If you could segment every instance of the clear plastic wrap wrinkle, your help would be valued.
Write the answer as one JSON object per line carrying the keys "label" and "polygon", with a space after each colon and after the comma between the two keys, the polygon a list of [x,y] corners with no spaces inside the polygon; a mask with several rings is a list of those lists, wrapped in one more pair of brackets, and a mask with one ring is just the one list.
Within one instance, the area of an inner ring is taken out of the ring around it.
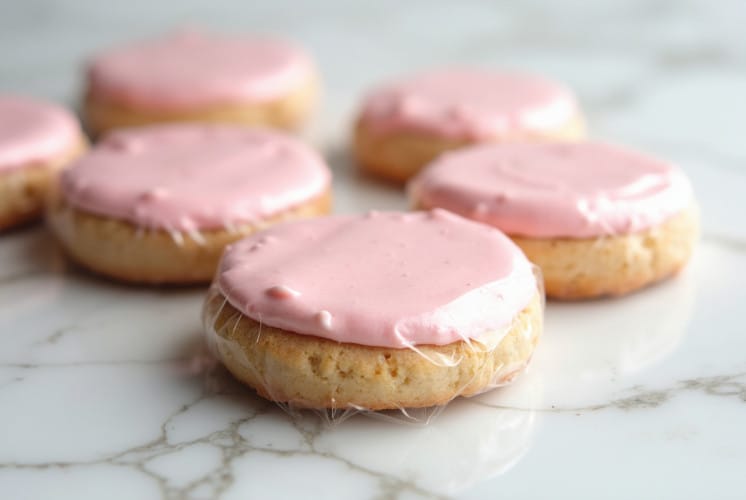
{"label": "clear plastic wrap wrinkle", "polygon": [[314,411],[329,424],[335,424],[357,414],[404,423],[428,424],[453,398],[473,396],[512,382],[527,366],[543,329],[544,296],[541,272],[533,266],[537,287],[536,294],[505,328],[478,337],[443,345],[415,345],[399,349],[348,344],[279,329],[248,317],[234,307],[215,284],[210,289],[202,312],[206,341],[211,351],[238,380],[255,389],[259,395],[276,403],[294,417],[303,411]]}

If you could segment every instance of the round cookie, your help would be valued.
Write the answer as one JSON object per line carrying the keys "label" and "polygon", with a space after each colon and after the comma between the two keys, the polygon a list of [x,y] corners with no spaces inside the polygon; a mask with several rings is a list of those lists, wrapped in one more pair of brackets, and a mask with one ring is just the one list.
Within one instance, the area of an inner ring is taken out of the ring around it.
{"label": "round cookie", "polygon": [[586,142],[573,144],[521,144],[481,145],[442,155],[408,185],[413,206],[426,209],[440,207],[503,230],[521,247],[531,261],[542,269],[547,296],[562,299],[578,299],[625,294],[675,274],[689,260],[698,235],[698,213],[689,181],[679,169],[663,161],[609,144]]}
{"label": "round cookie", "polygon": [[85,149],[86,143],[76,118],[65,109],[53,104],[40,102],[21,97],[0,95],[0,230],[16,226],[38,218],[42,214],[44,202],[50,183],[60,170]]}
{"label": "round cookie", "polygon": [[354,134],[354,151],[359,164],[366,171],[394,181],[404,182],[441,153],[475,143],[492,142],[514,142],[569,141],[584,138],[584,123],[573,94],[562,85],[536,76],[473,69],[455,68],[430,71],[384,85],[373,91],[364,102],[358,117]]}
{"label": "round cookie", "polygon": [[326,217],[277,226],[228,246],[205,305],[203,317],[208,341],[216,355],[234,375],[267,399],[301,408],[353,408],[375,410],[441,405],[460,395],[469,396],[512,381],[528,363],[542,329],[543,298],[531,265],[518,248],[501,232],[442,210],[425,213],[370,213],[366,215]]}
{"label": "round cookie", "polygon": [[188,283],[207,282],[212,278],[225,245],[274,223],[323,214],[329,212],[331,174],[322,159],[308,147],[294,139],[275,132],[225,125],[171,124],[120,130],[109,134],[86,155],[65,171],[49,205],[50,224],[70,256],[86,268],[123,281],[151,283]]}
{"label": "round cookie", "polygon": [[302,49],[286,41],[256,37],[230,37],[191,31],[182,31],[164,37],[106,51],[96,56],[89,67],[85,105],[86,124],[95,135],[114,128],[165,122],[216,122],[289,129],[297,128],[307,119],[316,103],[318,82],[312,60]]}

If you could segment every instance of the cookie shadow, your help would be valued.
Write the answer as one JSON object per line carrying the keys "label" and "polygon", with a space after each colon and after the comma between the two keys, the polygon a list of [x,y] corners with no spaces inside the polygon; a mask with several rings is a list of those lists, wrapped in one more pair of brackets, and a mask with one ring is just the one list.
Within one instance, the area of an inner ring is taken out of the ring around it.
{"label": "cookie shadow", "polygon": [[55,239],[43,223],[35,222],[3,232],[0,236],[0,257],[5,263],[4,268],[0,273],[0,284],[9,284],[46,275],[61,274],[67,270],[67,264],[63,254]]}

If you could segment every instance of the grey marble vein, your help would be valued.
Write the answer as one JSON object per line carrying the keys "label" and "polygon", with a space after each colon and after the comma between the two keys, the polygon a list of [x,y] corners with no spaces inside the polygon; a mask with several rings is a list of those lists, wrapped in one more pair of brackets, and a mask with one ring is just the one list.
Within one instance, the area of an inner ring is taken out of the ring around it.
{"label": "grey marble vein", "polygon": [[711,396],[734,398],[738,401],[746,403],[746,372],[739,372],[734,374],[692,378],[678,381],[667,388],[659,389],[652,389],[641,386],[634,386],[624,391],[631,394],[600,403],[578,406],[565,406],[553,405],[549,407],[527,408],[504,405],[496,405],[473,399],[473,404],[499,409],[526,411],[534,411],[548,413],[580,413],[614,409],[626,411],[657,408],[665,404],[678,395],[687,391],[695,391]]}
{"label": "grey marble vein", "polygon": [[32,279],[42,278],[51,274],[48,270],[42,269],[28,269],[0,276],[0,286],[6,286]]}
{"label": "grey marble vein", "polygon": [[175,357],[171,358],[155,359],[149,360],[138,359],[88,360],[82,361],[60,362],[24,363],[0,362],[0,368],[6,368],[28,370],[35,370],[59,368],[74,368],[97,367],[130,366],[145,366],[171,364],[187,362],[192,358],[185,357]]}
{"label": "grey marble vein", "polygon": [[[202,498],[219,499],[235,483],[233,461],[250,453],[258,453],[284,457],[314,457],[339,463],[351,471],[363,474],[375,480],[379,490],[373,498],[393,499],[405,492],[424,499],[443,499],[448,497],[424,489],[412,481],[371,469],[331,452],[318,450],[314,442],[326,428],[321,419],[304,419],[308,414],[297,413],[294,418],[281,412],[271,403],[256,397],[252,397],[221,369],[209,371],[203,394],[177,409],[161,423],[158,436],[150,441],[98,458],[87,460],[32,463],[14,462],[0,463],[0,469],[26,469],[33,470],[82,468],[97,465],[105,465],[128,468],[146,476],[156,483],[160,491],[162,500],[186,500]],[[242,394],[251,404],[246,415],[233,421],[226,427],[199,438],[174,443],[169,440],[168,431],[175,418],[186,413],[196,405],[210,398],[226,394]],[[217,448],[221,454],[219,467],[203,471],[183,486],[172,485],[167,476],[156,472],[147,464],[156,458],[178,452],[197,444],[209,445]],[[305,445],[299,449],[285,450],[251,444],[239,432],[240,428],[260,416],[271,412],[273,416],[286,422],[302,436]],[[19,365],[23,368],[35,366]]]}
{"label": "grey marble vein", "polygon": [[706,232],[702,237],[703,241],[724,247],[733,252],[746,254],[746,239],[739,238],[729,235],[710,233],[712,232]]}
{"label": "grey marble vein", "polygon": [[[746,370],[738,307],[744,300],[740,279],[728,271],[744,267],[746,235],[738,224],[744,202],[737,198],[746,174],[746,149],[738,137],[741,113],[746,62],[743,5],[739,0],[632,0],[556,3],[539,0],[505,4],[477,0],[449,4],[419,0],[362,3],[216,0],[210,3],[156,2],[145,11],[133,3],[106,3],[89,0],[10,2],[0,15],[0,83],[4,90],[79,103],[82,63],[96,49],[194,21],[219,30],[260,30],[294,37],[317,56],[324,77],[325,102],[311,135],[343,153],[334,155],[336,211],[357,212],[373,207],[407,208],[400,192],[362,178],[348,158],[349,114],[370,84],[429,65],[460,63],[508,67],[545,74],[566,82],[577,91],[592,134],[677,160],[691,174],[703,211],[703,241],[693,271],[681,285],[697,290],[696,302],[672,304],[694,310],[688,323],[657,317],[659,309],[687,294],[645,292],[626,300],[579,309],[616,341],[613,353],[576,332],[575,316],[551,316],[554,354],[577,353],[575,366],[535,365],[527,388],[546,395],[557,406],[537,403],[525,386],[513,386],[521,406],[490,404],[490,397],[466,399],[457,412],[439,416],[453,426],[434,425],[384,436],[364,418],[331,428],[313,413],[286,414],[238,384],[222,369],[196,358],[192,352],[200,291],[116,286],[70,266],[42,224],[0,236],[0,291],[8,300],[0,324],[6,363],[0,363],[0,412],[14,435],[0,433],[0,498],[49,498],[51,494],[91,498],[131,498],[130,486],[160,500],[244,498],[248,487],[267,497],[284,477],[260,478],[252,485],[241,475],[273,461],[297,464],[297,474],[329,483],[329,497],[339,498],[334,482],[340,474],[366,498],[439,498],[435,480],[414,463],[411,474],[396,466],[386,439],[401,440],[402,460],[422,460],[422,454],[406,455],[419,432],[431,450],[460,453],[473,477],[463,478],[464,493],[474,498],[596,498],[604,493],[621,498],[733,498],[742,490],[744,454],[742,424],[746,410]],[[70,404],[63,416],[47,410],[61,387],[76,392],[56,377],[96,384],[100,374],[111,397]],[[517,435],[523,462],[506,473],[496,473],[488,452],[510,444]],[[573,415],[594,415],[598,424],[623,429],[600,444],[589,441]],[[583,365],[583,359],[608,361],[610,378],[593,387],[593,399],[577,399],[576,384],[602,376]],[[667,331],[686,331],[666,356],[654,356],[668,340]],[[630,313],[628,323],[593,314],[607,308]],[[541,420],[541,432],[526,431],[521,422]],[[368,450],[352,453],[343,439],[349,437]],[[734,313],[728,314],[721,297],[732,297]],[[652,335],[626,336],[632,326]],[[106,413],[113,401],[128,411]],[[584,481],[565,480],[584,470]],[[692,412],[681,412],[679,403],[692,404]],[[484,433],[483,424],[506,432]],[[697,436],[673,443],[669,436]],[[478,449],[464,448],[463,435]],[[621,392],[600,388],[606,381]],[[653,458],[668,467],[650,467]]]}

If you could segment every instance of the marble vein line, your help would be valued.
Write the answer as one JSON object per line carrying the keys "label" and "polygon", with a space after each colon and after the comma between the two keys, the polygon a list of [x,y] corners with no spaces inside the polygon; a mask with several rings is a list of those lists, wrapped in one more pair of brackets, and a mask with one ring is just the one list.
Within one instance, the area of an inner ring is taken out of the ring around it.
{"label": "marble vein line", "polygon": [[0,286],[11,285],[28,280],[53,274],[43,269],[31,269],[0,276]]}
{"label": "marble vein line", "polygon": [[[219,499],[234,483],[233,461],[250,453],[260,453],[283,457],[307,456],[329,460],[343,465],[352,471],[366,475],[375,480],[378,487],[377,499],[392,499],[405,492],[424,499],[443,499],[448,497],[426,490],[413,481],[371,469],[328,451],[319,451],[314,442],[324,429],[321,419],[314,420],[311,427],[304,426],[298,418],[290,419],[290,423],[303,438],[303,447],[291,450],[284,450],[250,444],[240,433],[240,427],[275,408],[273,404],[259,399],[254,400],[255,406],[246,416],[233,421],[226,427],[199,438],[174,443],[169,441],[168,429],[175,418],[185,413],[201,402],[211,397],[234,394],[245,394],[244,388],[233,391],[212,390],[208,388],[197,398],[173,412],[160,426],[159,435],[151,441],[99,458],[89,460],[34,463],[6,462],[0,464],[0,469],[43,470],[53,468],[65,469],[101,465],[130,468],[152,479],[157,484],[162,500],[173,500],[205,498],[204,489],[210,490],[207,498]],[[148,462],[161,456],[176,453],[197,443],[217,447],[222,455],[219,467],[203,472],[181,487],[170,484],[169,478],[154,471],[148,467]],[[276,418],[290,418],[283,415]]]}
{"label": "marble vein line", "polygon": [[20,376],[16,376],[7,380],[2,383],[0,383],[0,391],[4,388],[13,384],[21,382],[25,380],[25,377]]}
{"label": "marble vein line", "polygon": [[49,334],[34,342],[33,345],[37,346],[41,346],[45,344],[56,344],[69,334],[73,334],[81,328],[81,320],[90,315],[93,310],[87,312],[75,320],[63,326],[60,326],[56,328]]}
{"label": "marble vein line", "polygon": [[727,235],[705,232],[702,237],[702,241],[724,247],[729,250],[736,253],[742,253],[746,254],[746,240],[731,236],[732,235]]}
{"label": "marble vein line", "polygon": [[676,382],[670,387],[662,389],[648,389],[642,386],[634,386],[623,392],[631,392],[631,395],[596,404],[572,407],[552,406],[548,408],[525,408],[506,405],[496,405],[472,399],[473,404],[499,409],[552,413],[573,413],[592,412],[609,409],[630,410],[655,408],[660,407],[681,393],[687,391],[697,391],[711,396],[734,397],[742,402],[746,403],[746,371],[733,374],[686,379]]}
{"label": "marble vein line", "polygon": [[673,69],[688,68],[702,66],[719,66],[732,67],[737,65],[739,61],[732,52],[723,45],[710,42],[695,48],[690,47],[682,48],[677,48],[669,47],[659,53],[656,59],[659,66],[665,69]]}
{"label": "marble vein line", "polygon": [[145,360],[132,359],[112,360],[100,360],[82,361],[60,362],[30,363],[22,363],[0,362],[0,368],[7,368],[27,370],[38,369],[101,367],[128,366],[145,366],[158,365],[187,362],[192,359],[189,357],[177,357],[171,358]]}
{"label": "marble vein line", "polygon": [[56,328],[53,332],[44,338],[36,342],[35,341],[35,345],[50,344],[54,344],[58,343],[61,339],[69,333],[73,333],[79,326],[75,324],[71,324],[69,325]]}

